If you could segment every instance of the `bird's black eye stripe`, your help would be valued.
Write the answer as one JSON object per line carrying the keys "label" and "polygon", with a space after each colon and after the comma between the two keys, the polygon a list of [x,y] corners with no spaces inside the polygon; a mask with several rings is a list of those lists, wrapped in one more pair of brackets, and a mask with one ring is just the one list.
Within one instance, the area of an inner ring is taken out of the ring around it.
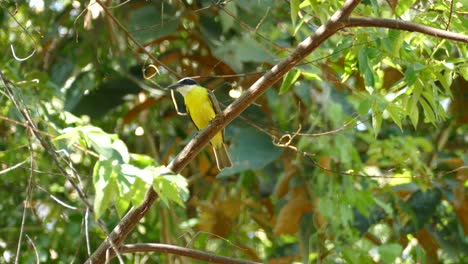
{"label": "bird's black eye stripe", "polygon": [[185,78],[181,79],[178,83],[182,85],[198,85],[198,83],[192,79],[190,78]]}

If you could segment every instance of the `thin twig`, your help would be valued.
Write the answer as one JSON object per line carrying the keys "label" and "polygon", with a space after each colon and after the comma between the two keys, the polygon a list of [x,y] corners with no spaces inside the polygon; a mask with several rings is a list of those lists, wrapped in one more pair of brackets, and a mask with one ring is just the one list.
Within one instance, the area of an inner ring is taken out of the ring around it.
{"label": "thin twig", "polygon": [[40,259],[39,254],[37,250],[37,248],[33,240],[26,234],[26,236],[29,242],[33,248],[35,254],[36,260],[36,264],[39,264],[40,263]]}
{"label": "thin twig", "polygon": [[27,30],[15,17],[7,8],[5,8],[10,16],[16,23],[26,34],[33,42],[34,44],[34,48],[32,52],[27,56],[24,58],[19,58],[16,54],[14,48],[12,44],[10,44],[10,46],[12,53],[13,57],[18,61],[23,62],[21,61],[25,61],[32,57],[36,52],[37,48],[37,43],[35,39],[33,37]]}
{"label": "thin twig", "polygon": [[348,28],[353,27],[372,27],[387,28],[392,29],[403,30],[411,32],[417,32],[428,35],[432,36],[461,42],[468,43],[468,35],[452,32],[428,26],[405,21],[392,19],[376,18],[360,18],[352,17],[345,21],[344,26]]}
{"label": "thin twig", "polygon": [[121,253],[133,253],[152,252],[156,252],[174,254],[212,263],[231,264],[258,264],[258,262],[254,262],[246,260],[235,259],[216,255],[201,251],[178,246],[166,244],[154,243],[141,243],[139,244],[130,244],[121,246],[119,249]]}
{"label": "thin twig", "polygon": [[91,254],[90,238],[89,235],[88,218],[89,220],[89,209],[86,209],[85,215],[84,218],[85,231],[86,245],[87,253],[89,257]]}
{"label": "thin twig", "polygon": [[257,32],[264,21],[268,15],[270,10],[270,7],[268,7],[266,12],[265,14],[256,26],[254,30],[255,33],[257,33]]}
{"label": "thin twig", "polygon": [[78,210],[78,208],[74,206],[68,204],[62,201],[57,197],[53,195],[45,189],[42,187],[38,185],[35,185],[38,189],[46,193],[55,201],[59,204],[68,209],[74,210]]}
{"label": "thin twig", "polygon": [[[27,187],[26,192],[26,197],[24,201],[23,202],[23,211],[21,223],[19,236],[16,254],[15,259],[15,264],[17,264],[19,261],[21,246],[24,229],[26,215],[27,209],[30,204],[30,197],[32,190],[32,182],[34,174],[34,153],[32,145],[31,139],[32,138],[28,137],[29,148],[30,152],[30,161],[31,169]],[[32,134],[32,131],[29,132]]]}
{"label": "thin twig", "polygon": [[450,11],[448,20],[447,24],[445,28],[445,30],[449,30],[448,29],[450,26],[453,14],[453,12],[454,0],[450,0]]}
{"label": "thin twig", "polygon": [[3,174],[7,173],[17,168],[22,166],[22,165],[28,161],[29,160],[25,160],[21,162],[10,167],[0,171],[0,175]]}

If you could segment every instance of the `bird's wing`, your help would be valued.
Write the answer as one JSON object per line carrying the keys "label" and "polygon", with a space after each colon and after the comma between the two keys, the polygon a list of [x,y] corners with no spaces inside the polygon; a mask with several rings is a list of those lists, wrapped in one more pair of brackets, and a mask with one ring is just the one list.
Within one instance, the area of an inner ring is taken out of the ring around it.
{"label": "bird's wing", "polygon": [[221,113],[221,109],[217,100],[213,92],[212,91],[207,89],[209,98],[210,98],[211,103],[214,109],[216,115],[220,114]]}
{"label": "bird's wing", "polygon": [[[216,115],[220,114],[222,112],[219,104],[214,94],[211,90],[207,89],[209,98],[213,107],[214,111]],[[224,141],[224,128],[222,131],[222,136]]]}

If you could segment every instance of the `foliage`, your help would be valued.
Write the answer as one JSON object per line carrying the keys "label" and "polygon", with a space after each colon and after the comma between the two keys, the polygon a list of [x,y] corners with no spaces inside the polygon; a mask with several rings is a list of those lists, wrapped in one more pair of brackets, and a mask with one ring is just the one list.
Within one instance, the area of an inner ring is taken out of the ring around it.
{"label": "foliage", "polygon": [[[76,171],[81,178],[73,178],[94,206],[91,218],[76,189],[32,134],[1,82],[0,109],[0,253],[0,264],[14,260],[21,228],[30,239],[22,238],[20,263],[35,261],[35,249],[42,262],[82,262],[88,257],[87,246],[94,250],[105,238],[106,231],[97,223],[100,218],[110,231],[131,207],[141,204],[148,188],[154,188],[160,200],[141,221],[124,243],[157,242],[181,245],[225,256],[277,263],[299,262],[358,263],[466,262],[468,258],[468,204],[467,139],[468,45],[421,34],[381,28],[349,28],[332,37],[296,67],[226,128],[226,137],[235,167],[218,172],[209,146],[177,176],[164,167],[196,132],[186,117],[177,116],[169,95],[161,88],[176,81],[177,76],[155,62],[160,72],[148,81],[141,74],[149,64],[148,54],[134,44],[97,3],[65,0],[40,1],[0,2],[0,46],[5,52],[0,63],[1,72],[14,84],[15,94],[28,108],[43,135],[52,142],[68,172]],[[218,1],[199,0],[195,1],[150,1],[108,2],[111,12],[136,40],[170,69],[183,76],[201,76],[198,81],[214,92],[224,107],[257,80],[268,69],[291,52],[303,39],[312,34],[342,5],[342,1]],[[353,16],[397,18],[468,35],[466,1],[388,1],[389,6],[377,1],[363,1],[354,12]],[[152,262],[173,261],[179,257],[162,254],[148,254]],[[144,257],[128,253],[124,260],[138,263]],[[23,61],[15,59],[11,48],[20,59],[35,51],[32,57]],[[26,192],[31,177],[31,193]],[[21,224],[25,207],[25,223]]]}

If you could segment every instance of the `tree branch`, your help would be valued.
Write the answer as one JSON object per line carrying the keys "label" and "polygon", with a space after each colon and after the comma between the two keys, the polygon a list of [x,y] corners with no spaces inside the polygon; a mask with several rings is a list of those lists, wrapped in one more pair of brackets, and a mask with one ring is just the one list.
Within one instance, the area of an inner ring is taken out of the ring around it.
{"label": "tree branch", "polygon": [[[207,145],[211,138],[228,124],[242,112],[270,87],[279,80],[292,68],[304,59],[330,37],[346,26],[346,20],[354,8],[359,4],[360,0],[347,0],[341,9],[336,12],[325,24],[318,28],[314,35],[307,38],[298,45],[297,49],[292,52],[288,57],[275,66],[259,79],[240,97],[228,106],[222,114],[213,119],[209,126],[199,132],[172,161],[167,167],[176,173],[178,173]],[[113,241],[113,244],[120,245],[125,238],[140,220],[141,218],[145,216],[152,205],[158,197],[154,190],[151,187],[147,192],[143,204],[133,209],[126,214],[103,243],[99,247],[87,261],[87,263],[103,263],[106,257],[106,253],[110,245],[109,241]]]}
{"label": "tree branch", "polygon": [[448,31],[427,26],[410,22],[399,20],[392,19],[374,18],[353,18],[348,19],[346,23],[346,27],[377,27],[395,29],[408,31],[413,32],[417,32],[432,36],[461,42],[468,43],[468,35],[461,34]]}
{"label": "tree branch", "polygon": [[[152,252],[156,252],[174,254],[181,256],[184,256],[203,261],[206,261],[211,263],[234,264],[258,264],[258,262],[254,262],[245,260],[241,260],[227,257],[220,256],[201,251],[178,246],[158,243],[140,243],[138,244],[132,244],[124,245],[119,248],[119,253],[133,253]],[[114,253],[112,251],[111,256],[113,257]]]}

